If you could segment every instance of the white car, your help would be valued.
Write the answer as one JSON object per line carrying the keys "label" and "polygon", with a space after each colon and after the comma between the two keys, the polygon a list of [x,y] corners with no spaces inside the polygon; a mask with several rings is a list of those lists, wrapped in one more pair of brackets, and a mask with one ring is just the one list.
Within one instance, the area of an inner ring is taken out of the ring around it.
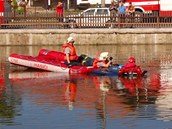
{"label": "white car", "polygon": [[64,22],[67,23],[68,23],[68,27],[70,28],[85,27],[105,27],[107,24],[106,23],[110,22],[110,12],[109,8],[89,8],[76,15],[69,15],[65,17]]}

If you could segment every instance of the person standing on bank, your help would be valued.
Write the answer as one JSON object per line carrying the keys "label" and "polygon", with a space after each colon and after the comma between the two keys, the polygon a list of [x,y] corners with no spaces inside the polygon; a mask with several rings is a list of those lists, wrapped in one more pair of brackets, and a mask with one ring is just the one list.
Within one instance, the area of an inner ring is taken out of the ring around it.
{"label": "person standing on bank", "polygon": [[123,1],[120,0],[119,3],[118,11],[120,19],[120,27],[124,26],[123,25],[122,23],[126,22],[125,21],[126,6],[125,8]]}
{"label": "person standing on bank", "polygon": [[[129,23],[134,23],[135,9],[135,8],[132,3],[133,2],[129,2],[129,5],[126,11],[127,17],[129,17]],[[134,26],[131,24],[130,28],[132,28]]]}
{"label": "person standing on bank", "polygon": [[63,51],[65,54],[64,60],[65,64],[69,66],[70,67],[74,65],[81,65],[79,61],[78,62],[78,57],[76,53],[76,49],[74,45],[74,41],[75,42],[73,38],[71,37],[70,36],[67,40],[67,43],[63,44],[62,48],[63,46]]}
{"label": "person standing on bank", "polygon": [[113,2],[112,0],[110,7],[109,6],[110,13],[111,21],[115,21],[116,23],[117,12],[118,14],[118,4],[116,0],[114,0]]}
{"label": "person standing on bank", "polygon": [[59,22],[63,22],[63,6],[62,2],[58,2],[57,6],[56,7],[56,16],[59,21]]}
{"label": "person standing on bank", "polygon": [[125,16],[126,10],[126,5],[125,7],[123,1],[120,0],[119,2],[118,13],[123,16],[124,14]]}
{"label": "person standing on bank", "polygon": [[129,2],[129,5],[126,11],[127,15],[134,15],[135,11],[135,8],[133,4],[131,3],[133,2]]}

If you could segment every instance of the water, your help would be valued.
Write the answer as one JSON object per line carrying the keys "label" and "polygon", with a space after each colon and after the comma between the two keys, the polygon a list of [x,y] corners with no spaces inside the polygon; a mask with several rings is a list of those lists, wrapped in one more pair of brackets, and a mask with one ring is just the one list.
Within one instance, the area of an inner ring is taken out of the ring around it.
{"label": "water", "polygon": [[0,47],[1,70],[0,77],[0,129],[62,129],[110,129],[114,128],[121,129],[150,129],[154,128],[159,129],[172,129],[172,96],[171,94],[172,90],[171,51],[172,45],[145,45],[105,46],[76,46],[79,54],[85,53],[91,56],[93,56],[103,51],[109,51],[114,58],[114,62],[119,63],[125,63],[128,57],[132,56],[136,57],[138,64],[144,69],[148,70],[147,77],[143,78],[131,79],[122,78],[115,76],[108,77],[108,76],[73,75],[61,73],[46,72],[35,70],[30,70],[9,64],[7,59],[10,53],[15,53],[36,56],[41,48],[46,48],[52,50],[60,50],[61,46],[34,46],[36,47],[28,46],[16,46]]}

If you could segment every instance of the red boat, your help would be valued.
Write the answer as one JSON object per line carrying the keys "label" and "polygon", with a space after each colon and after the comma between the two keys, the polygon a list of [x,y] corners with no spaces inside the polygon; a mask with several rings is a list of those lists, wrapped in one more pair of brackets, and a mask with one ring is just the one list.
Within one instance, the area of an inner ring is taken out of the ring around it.
{"label": "red boat", "polygon": [[69,68],[62,60],[64,56],[64,53],[55,51],[50,51],[45,49],[41,49],[39,52],[39,55],[35,57],[31,56],[28,56],[16,54],[11,54],[8,59],[11,64],[13,64],[26,67],[29,68],[41,69],[42,70],[55,72],[59,72],[72,73],[70,74],[77,73],[84,73],[84,74],[92,72],[92,71],[98,69],[91,66],[73,66]]}

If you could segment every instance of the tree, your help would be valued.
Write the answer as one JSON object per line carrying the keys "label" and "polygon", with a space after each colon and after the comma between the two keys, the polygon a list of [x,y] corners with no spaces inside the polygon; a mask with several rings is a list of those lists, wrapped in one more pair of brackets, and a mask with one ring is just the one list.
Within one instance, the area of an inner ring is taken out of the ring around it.
{"label": "tree", "polygon": [[20,12],[25,12],[26,11],[26,7],[29,2],[29,0],[24,1],[26,0],[21,0],[18,4],[17,0],[11,0],[7,3],[11,3],[10,4],[15,11]]}

